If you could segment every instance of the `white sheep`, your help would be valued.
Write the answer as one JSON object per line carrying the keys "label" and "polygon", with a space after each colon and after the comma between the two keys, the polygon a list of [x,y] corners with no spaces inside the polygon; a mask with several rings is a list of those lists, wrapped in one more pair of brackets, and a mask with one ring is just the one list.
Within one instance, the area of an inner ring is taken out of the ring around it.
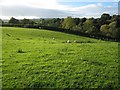
{"label": "white sheep", "polygon": [[67,40],[67,43],[70,43],[70,40]]}
{"label": "white sheep", "polygon": [[80,43],[80,41],[76,40],[74,40],[74,43]]}

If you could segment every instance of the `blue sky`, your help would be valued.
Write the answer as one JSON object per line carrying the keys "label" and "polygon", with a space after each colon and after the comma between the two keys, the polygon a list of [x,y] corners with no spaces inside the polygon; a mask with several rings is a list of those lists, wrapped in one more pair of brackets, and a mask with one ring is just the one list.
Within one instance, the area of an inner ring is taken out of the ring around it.
{"label": "blue sky", "polygon": [[1,13],[0,14],[0,18],[4,19],[8,19],[13,16],[14,17],[19,19],[26,18],[31,18],[29,19],[36,18],[56,18],[58,17],[63,18],[69,16],[76,17],[80,17],[80,18],[84,17],[91,18],[89,17],[94,17],[96,18],[101,16],[101,14],[105,13],[109,13],[110,15],[117,14],[118,14],[118,1],[116,0],[94,0],[90,1],[86,0],[18,0],[0,0],[0,6],[2,9]]}
{"label": "blue sky", "polygon": [[118,2],[60,2],[60,4],[64,5],[68,5],[76,7],[83,6],[90,4],[95,4],[100,3],[105,6],[114,6],[118,5]]}

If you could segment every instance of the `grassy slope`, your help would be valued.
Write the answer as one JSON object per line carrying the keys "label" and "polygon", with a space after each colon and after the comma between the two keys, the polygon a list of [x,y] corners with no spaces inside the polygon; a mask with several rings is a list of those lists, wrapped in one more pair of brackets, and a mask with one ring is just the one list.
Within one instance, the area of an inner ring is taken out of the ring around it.
{"label": "grassy slope", "polygon": [[[65,88],[69,87],[74,88],[84,87],[89,88],[95,88],[99,87],[106,88],[111,87],[115,88],[118,87],[118,54],[117,43],[113,42],[107,42],[78,36],[57,32],[44,30],[30,29],[3,27],[3,43],[2,41],[3,48],[2,68],[3,72],[2,71],[3,79],[3,88],[31,88],[48,87]],[[72,42],[73,43],[63,43],[67,40],[71,40]],[[83,43],[75,43],[72,41],[77,40],[78,40]],[[20,53],[18,51],[22,50]]]}

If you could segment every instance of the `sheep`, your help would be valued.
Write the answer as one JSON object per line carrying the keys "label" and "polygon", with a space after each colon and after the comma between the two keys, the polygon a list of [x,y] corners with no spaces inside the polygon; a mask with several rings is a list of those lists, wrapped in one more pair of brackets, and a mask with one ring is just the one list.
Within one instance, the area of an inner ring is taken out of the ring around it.
{"label": "sheep", "polygon": [[55,40],[55,38],[51,38],[54,40]]}
{"label": "sheep", "polygon": [[80,41],[74,40],[74,43],[80,43]]}
{"label": "sheep", "polygon": [[71,43],[70,40],[67,40],[67,43]]}

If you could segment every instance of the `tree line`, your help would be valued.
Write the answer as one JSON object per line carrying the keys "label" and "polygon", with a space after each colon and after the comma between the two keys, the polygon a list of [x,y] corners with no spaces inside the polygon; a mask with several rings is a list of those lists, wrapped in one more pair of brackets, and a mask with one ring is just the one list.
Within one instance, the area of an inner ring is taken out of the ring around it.
{"label": "tree line", "polygon": [[82,18],[73,18],[70,16],[69,16],[65,18],[48,18],[32,19],[25,19],[25,18],[21,20],[19,20],[13,17],[7,22],[4,22],[4,21],[0,19],[0,21],[2,24],[2,26],[8,26],[21,27],[38,28],[48,29],[57,31],[61,31],[69,33],[73,33],[74,35],[74,33],[82,35],[86,35],[94,37],[94,36],[103,37],[110,39],[112,39],[112,38],[116,40],[119,40],[120,30],[120,15],[116,15],[110,16],[109,14],[105,13],[103,14],[102,14],[100,18],[84,18],[86,17]]}

